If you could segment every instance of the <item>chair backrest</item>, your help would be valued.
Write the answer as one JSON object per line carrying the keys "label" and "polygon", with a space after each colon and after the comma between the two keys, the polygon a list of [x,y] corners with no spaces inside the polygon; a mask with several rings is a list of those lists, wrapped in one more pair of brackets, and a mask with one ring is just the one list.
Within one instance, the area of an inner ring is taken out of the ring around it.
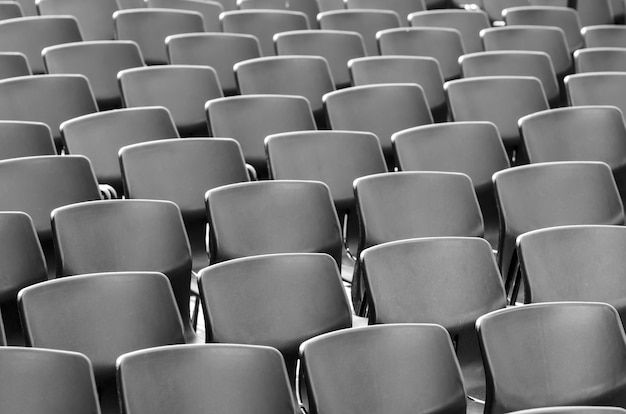
{"label": "chair backrest", "polygon": [[558,27],[562,29],[565,35],[570,53],[585,46],[581,32],[581,25],[579,16],[576,10],[567,7],[549,6],[523,6],[508,8],[503,11],[504,20],[507,26],[524,25],[529,25]]}
{"label": "chair backrest", "polygon": [[343,0],[347,9],[375,9],[390,10],[395,12],[399,16],[401,25],[406,27],[408,24],[408,17],[411,13],[423,11],[427,9],[425,0]]}
{"label": "chair backrest", "polygon": [[451,117],[456,121],[485,121],[492,122],[497,126],[504,144],[508,151],[515,150],[521,143],[517,122],[522,116],[539,111],[549,109],[549,105],[541,83],[538,78],[523,76],[489,76],[461,79],[447,82],[444,86],[450,107]]}
{"label": "chair backrest", "polygon": [[229,33],[241,33],[255,36],[259,41],[261,51],[263,56],[270,56],[275,55],[273,36],[277,33],[285,31],[298,30],[306,30],[310,28],[307,17],[303,12],[284,10],[267,10],[257,9],[255,10],[247,10],[227,11],[220,15],[223,31]]}
{"label": "chair backrest", "polygon": [[455,29],[440,27],[412,27],[381,30],[376,35],[381,55],[394,55],[427,56],[435,58],[438,62],[444,79],[448,80],[460,77],[460,67],[458,61],[459,57],[465,53],[460,32]]}
{"label": "chair backrest", "polygon": [[548,228],[528,232],[518,237],[517,246],[520,265],[526,288],[524,297],[526,303],[537,302],[568,301],[590,301],[605,302],[615,306],[623,322],[626,316],[624,281],[621,270],[626,263],[622,250],[626,244],[626,228],[619,226],[580,225]]}
{"label": "chair backrest", "polygon": [[317,129],[309,103],[304,97],[285,95],[248,95],[232,97],[218,98],[206,103],[207,119],[211,136],[235,138],[241,146],[246,162],[250,163],[261,177],[267,176],[267,167],[263,142],[266,136],[276,133]]}
{"label": "chair backrest", "polygon": [[168,60],[165,48],[165,40],[167,36],[181,33],[204,32],[204,22],[201,14],[193,11],[169,9],[144,8],[146,9],[137,9],[119,10],[113,14],[116,40],[130,40],[137,43],[141,51],[146,64],[150,65],[157,64],[167,64]]}
{"label": "chair backrest", "polygon": [[191,271],[192,264],[189,244],[179,208],[173,202],[152,200],[110,200],[106,201],[78,203],[55,209],[52,214],[52,223],[57,261],[57,277],[102,272],[150,271],[164,273],[170,281],[187,336],[192,337],[189,316],[189,306]]}
{"label": "chair backrest", "polygon": [[84,355],[75,352],[19,347],[0,347],[0,368],[4,373],[2,382],[0,386],[0,396],[4,410],[8,412],[18,412],[59,414],[77,412],[93,414],[101,414],[91,363]]}
{"label": "chair backrest", "polygon": [[77,202],[93,200],[100,200],[100,194],[90,162],[87,158],[80,156],[57,156],[53,155],[18,158],[0,161],[0,194],[5,194],[0,199],[0,211],[21,211],[26,213],[31,217],[38,235],[43,243],[50,244],[51,238],[50,212],[58,207]]}
{"label": "chair backrest", "polygon": [[626,93],[626,72],[591,72],[571,75],[567,76],[565,80],[565,85],[568,98],[571,106],[602,105],[610,105],[618,107],[624,115],[626,108],[626,99],[624,93]]}
{"label": "chair backrest", "polygon": [[112,40],[114,37],[112,14],[119,9],[115,0],[37,0],[36,4],[39,14],[43,16],[48,15],[68,15],[73,16],[77,19],[80,30],[85,40]]}
{"label": "chair backrest", "polygon": [[576,0],[576,10],[580,16],[581,26],[584,27],[594,25],[614,24],[614,17],[610,0]]}
{"label": "chair backrest", "polygon": [[183,10],[197,12],[202,15],[204,24],[204,31],[209,32],[221,32],[221,24],[219,16],[224,10],[224,6],[219,1],[205,0],[147,0],[147,6],[150,8],[159,8]]}
{"label": "chair backrest", "polygon": [[581,33],[585,41],[586,46],[590,48],[597,47],[626,47],[626,27],[619,25],[612,25],[597,25],[584,27],[581,29]]}
{"label": "chair backrest", "polygon": [[144,412],[163,414],[175,412],[188,412],[194,408],[210,412],[227,412],[231,413],[246,412],[252,407],[261,414],[293,414],[298,410],[289,384],[282,356],[273,348],[261,346],[226,344],[205,344],[201,345],[175,345],[135,351],[121,356],[118,360],[117,367],[119,383],[118,388],[123,412],[129,414]]}
{"label": "chair backrest", "polygon": [[98,109],[87,78],[81,75],[39,75],[13,78],[0,81],[0,120],[13,120],[43,122],[50,127],[55,144],[58,152],[62,147],[60,131],[60,124],[69,119],[79,116],[96,112]]}
{"label": "chair backrest", "polygon": [[101,384],[115,379],[115,362],[118,356],[134,350],[157,346],[184,343],[183,326],[177,310],[171,286],[164,274],[153,272],[111,272],[76,276],[43,282],[23,289],[19,292],[18,300],[28,346],[80,352],[90,358],[96,379]]}
{"label": "chair backrest", "polygon": [[430,10],[409,14],[409,22],[411,26],[430,27],[444,27],[458,30],[461,35],[464,49],[466,53],[472,53],[484,50],[480,34],[480,30],[490,27],[488,15],[483,11],[478,10],[472,11],[458,9],[444,9],[440,10]]}
{"label": "chair backrest", "polygon": [[312,253],[286,253],[250,257],[232,260],[207,267],[200,272],[200,290],[205,318],[207,341],[214,342],[266,345],[277,348],[284,356],[290,377],[294,379],[299,346],[304,341],[317,335],[332,331],[352,327],[352,317],[348,301],[335,260],[326,254]]}
{"label": "chair backrest", "polygon": [[34,74],[41,74],[46,73],[41,53],[44,48],[53,45],[74,42],[81,42],[83,38],[75,16],[31,16],[0,21],[0,51],[7,52],[19,52],[24,54],[28,61],[30,68]]}
{"label": "chair backrest", "polygon": [[88,80],[95,98],[101,110],[120,108],[122,103],[116,74],[123,69],[144,66],[143,58],[137,44],[131,41],[115,40],[117,41],[85,41],[53,46],[45,48],[42,53],[47,73],[52,74],[80,74],[85,76]]}
{"label": "chair backrest", "polygon": [[435,121],[445,122],[448,113],[446,100],[443,89],[444,79],[438,62],[434,57],[420,56],[373,56],[351,59],[348,64],[353,85],[357,86],[384,83],[416,83],[422,87],[432,114]]}
{"label": "chair backrest", "polygon": [[25,55],[23,53],[15,52],[0,52],[0,79],[12,78],[22,76],[27,76],[32,74],[31,70]]}
{"label": "chair backrest", "polygon": [[555,226],[578,224],[624,224],[624,209],[609,165],[599,162],[554,162],[515,167],[495,173],[493,178],[500,217],[500,233],[498,249],[498,261],[503,277],[507,277],[514,268],[513,255],[516,237],[531,230]]}
{"label": "chair backrest", "polygon": [[318,20],[320,24],[320,28],[324,30],[335,30],[357,32],[362,36],[365,47],[366,55],[374,56],[379,54],[379,51],[376,39],[376,33],[385,29],[396,28],[401,26],[400,18],[397,13],[390,10],[374,9],[353,9],[351,10],[334,10],[322,12],[318,14]]}
{"label": "chair backrest", "polygon": [[505,291],[490,244],[481,238],[437,237],[431,238],[412,239],[386,243],[363,250],[360,257],[364,281],[367,286],[370,324],[403,323],[436,323],[445,327],[453,339],[464,377],[464,381],[468,395],[484,395],[485,383],[482,361],[475,332],[475,321],[480,316],[506,306]]}
{"label": "chair backrest", "polygon": [[[416,126],[433,123],[433,118],[423,90],[418,84],[379,84],[351,87],[326,94],[323,99],[331,128],[337,130],[348,130],[370,132],[375,134],[379,139],[384,153],[387,158],[392,160],[391,141],[390,136],[397,131]],[[391,168],[393,161],[387,163]]]}
{"label": "chair backrest", "polygon": [[0,285],[0,303],[15,302],[19,290],[27,286],[46,280],[48,275],[44,255],[32,220],[25,212],[11,211],[2,211],[0,216],[0,268],[3,275]]}
{"label": "chair backrest", "polygon": [[251,35],[232,33],[190,33],[168,36],[165,41],[170,64],[182,65],[195,65],[210,66],[216,71],[221,86],[225,95],[235,95],[238,91],[233,68],[235,63],[248,59],[256,58],[262,56],[258,39]]}
{"label": "chair backrest", "polygon": [[318,124],[323,123],[324,111],[322,100],[322,95],[335,90],[334,84],[327,61],[322,56],[292,56],[276,56],[264,57],[243,61],[234,65],[234,69],[239,91],[243,95],[260,94],[296,95],[305,97],[309,102],[314,115],[318,120]]}
{"label": "chair backrest", "polygon": [[50,128],[46,124],[39,122],[17,121],[0,121],[0,160],[29,156],[50,155],[56,155],[56,150]]}
{"label": "chair backrest", "polygon": [[550,57],[558,78],[562,79],[564,76],[572,71],[572,58],[569,52],[565,35],[562,29],[557,27],[539,26],[519,26],[494,27],[482,30],[481,35],[486,51],[506,50],[539,51],[547,53]]}
{"label": "chair backrest", "polygon": [[[623,328],[615,308],[607,304],[584,302],[564,302],[526,305],[492,312],[479,318],[477,322],[477,330],[486,371],[487,387],[485,414],[504,413],[527,408],[570,405],[626,405],[624,398],[626,385],[623,380],[626,369],[626,344]],[[524,341],[519,341],[519,335],[523,335]],[[520,386],[526,390],[520,394]]]}
{"label": "chair backrest", "polygon": [[485,238],[495,247],[497,243],[499,227],[498,214],[493,189],[492,176],[495,172],[508,168],[510,164],[497,128],[494,124],[487,122],[445,122],[432,125],[426,125],[401,131],[391,136],[396,161],[399,171],[440,171],[466,173],[471,179],[477,195],[484,222]]}
{"label": "chair backrest", "polygon": [[561,97],[560,86],[556,76],[555,70],[550,57],[547,53],[538,51],[527,51],[517,50],[515,51],[494,51],[473,53],[464,55],[459,58],[462,74],[464,78],[484,76],[530,76],[538,78],[540,80],[551,107],[556,107],[561,105]]}
{"label": "chair backrest", "polygon": [[338,30],[308,30],[304,31],[292,31],[279,33],[275,35],[274,39],[277,55],[308,55],[321,56],[326,59],[336,88],[342,88],[351,85],[350,76],[348,72],[348,63],[350,59],[364,57],[366,52],[362,36],[358,33]]}
{"label": "chair backrest", "polygon": [[209,256],[211,264],[235,258],[271,253],[306,252],[320,252],[329,254],[341,265],[342,247],[340,226],[333,204],[329,188],[321,182],[297,181],[269,181],[233,184],[209,190],[206,195],[206,203],[209,227]]}
{"label": "chair backrest", "polygon": [[289,0],[288,8],[291,10],[303,12],[307,17],[311,29],[319,30],[319,24],[317,21],[317,15],[320,11],[317,1],[305,0]]}
{"label": "chair backrest", "polygon": [[616,47],[600,47],[596,48],[586,48],[578,50],[574,52],[574,63],[576,73],[592,72],[615,71],[622,72],[626,71],[626,48]]}
{"label": "chair backrest", "polygon": [[561,108],[543,111],[528,115],[520,119],[519,124],[526,153],[530,162],[535,163],[558,161],[599,161],[606,162],[611,168],[616,169],[626,165],[626,126],[621,112],[618,108],[611,106],[581,106]]}
{"label": "chair backrest", "polygon": [[15,0],[4,0],[0,2],[0,20],[23,17],[24,15],[22,8],[19,2]]}
{"label": "chair backrest", "polygon": [[193,65],[161,65],[152,67],[134,68],[123,70],[118,73],[118,78],[124,106],[128,108],[138,107],[161,106],[166,108],[170,113],[181,136],[207,136],[208,132],[204,105],[207,101],[224,96],[215,70],[209,67]]}
{"label": "chair backrest", "polygon": [[118,156],[119,149],[124,146],[152,140],[178,137],[178,133],[169,111],[161,107],[149,107],[147,108],[133,108],[108,111],[75,118],[64,122],[61,129],[66,150],[71,154],[81,154],[86,156],[90,159],[99,182],[110,184],[121,192],[122,184]]}
{"label": "chair backrest", "polygon": [[525,6],[531,5],[529,0],[479,0],[478,3],[487,14],[492,22],[499,22],[503,21],[502,13],[504,9],[512,7]]}
{"label": "chair backrest", "polygon": [[291,132],[271,135],[266,138],[265,143],[270,175],[273,179],[284,180],[306,180],[321,181],[329,186],[336,208],[341,218],[347,211],[354,210],[354,201],[353,182],[356,178],[372,174],[387,172],[387,169],[379,142],[375,135],[369,133],[350,131],[305,131],[303,132]]}
{"label": "chair backrest", "polygon": [[[461,375],[449,335],[440,325],[424,324],[389,324],[344,330],[325,334],[307,341],[302,345],[301,352],[300,372],[304,376],[309,404],[309,412],[313,414],[336,412],[354,414],[366,411],[373,414],[403,412],[466,413],[466,398]],[[360,398],[346,398],[347,395],[358,395]]]}
{"label": "chair backrest", "polygon": [[168,139],[136,144],[121,148],[119,153],[120,163],[124,185],[124,192],[127,198],[136,199],[147,199],[168,200],[176,203],[180,207],[192,250],[194,271],[208,266],[208,258],[206,246],[206,215],[204,195],[209,189],[236,182],[249,181],[241,149],[235,140],[224,138],[188,138],[186,139]]}

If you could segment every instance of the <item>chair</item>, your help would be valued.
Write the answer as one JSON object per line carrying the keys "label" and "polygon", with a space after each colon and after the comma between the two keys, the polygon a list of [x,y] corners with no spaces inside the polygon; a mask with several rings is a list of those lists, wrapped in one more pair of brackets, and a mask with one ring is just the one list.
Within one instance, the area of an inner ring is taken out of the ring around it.
{"label": "chair", "polygon": [[126,197],[132,199],[147,199],[168,200],[176,203],[180,208],[192,250],[193,270],[198,271],[209,264],[206,243],[206,215],[204,193],[210,189],[236,182],[249,181],[240,146],[233,139],[219,138],[206,139],[200,138],[187,139],[167,139],[141,143],[123,147],[119,150],[119,156]]}
{"label": "chair", "polygon": [[614,25],[599,25],[583,27],[581,33],[585,41],[586,47],[592,48],[597,47],[626,47],[626,27],[619,25]]}
{"label": "chair", "polygon": [[463,55],[459,59],[462,73],[464,78],[484,76],[533,76],[540,80],[551,108],[561,106],[565,99],[565,92],[561,90],[550,56],[546,52],[532,51],[520,51],[497,51],[481,52]]}
{"label": "chair", "polygon": [[584,47],[584,41],[581,34],[581,24],[577,10],[565,7],[541,6],[523,6],[508,8],[503,11],[504,20],[507,26],[524,25],[534,25],[541,26],[558,27],[562,29],[565,35],[570,53],[572,53],[576,50]]}
{"label": "chair", "polygon": [[20,3],[14,0],[0,2],[0,20],[23,17],[23,12]]}
{"label": "chair", "polygon": [[460,32],[455,29],[436,27],[413,27],[409,28],[403,28],[382,30],[376,34],[381,55],[395,55],[426,56],[435,58],[439,63],[444,80],[454,79],[460,77],[460,67],[457,59],[465,53]]}
{"label": "chair", "polygon": [[521,143],[517,122],[522,116],[550,108],[541,83],[538,78],[523,76],[488,76],[486,77],[467,78],[447,82],[444,87],[449,104],[451,117],[455,121],[486,121],[494,123],[498,128],[503,142],[511,160],[515,162],[518,156],[517,152]]}
{"label": "chair", "polygon": [[100,110],[117,109],[121,107],[121,97],[117,81],[117,73],[124,69],[144,66],[143,58],[137,44],[130,41],[116,40],[118,41],[103,41],[79,42],[53,46],[45,48],[42,53],[47,73],[52,74],[80,74],[85,76],[88,80]]}
{"label": "chair", "polygon": [[[358,224],[352,183],[357,177],[386,172],[387,168],[379,141],[376,136],[370,133],[347,131],[304,131],[269,135],[265,141],[267,159],[271,178],[279,180],[310,180],[324,182],[329,187],[338,216],[342,224],[344,241],[349,256],[356,251],[356,240],[358,240]],[[343,279],[351,281],[353,269],[346,265],[342,272]]]}
{"label": "chair", "polygon": [[599,161],[607,163],[612,169],[619,192],[626,195],[626,126],[621,112],[618,108],[610,106],[580,106],[561,108],[557,110],[543,111],[523,117],[519,121],[520,129],[524,146],[529,162],[534,163],[561,161]]}
{"label": "chair", "polygon": [[285,253],[280,254],[255,256],[232,260],[207,267],[200,272],[200,292],[202,300],[208,341],[273,346],[282,353],[292,385],[295,381],[296,363],[298,359],[298,348],[303,341],[324,333],[352,327],[352,317],[349,304],[335,260],[326,254],[312,253]]}
{"label": "chair", "polygon": [[266,136],[276,133],[294,131],[315,130],[316,126],[310,106],[307,100],[303,97],[284,95],[247,95],[214,99],[206,103],[207,119],[211,136],[235,138],[241,146],[246,162],[254,167],[259,177],[267,177],[267,166],[263,142]]}
{"label": "chair", "polygon": [[320,28],[324,30],[332,30],[356,32],[362,36],[365,48],[366,55],[371,56],[379,55],[379,51],[376,39],[376,33],[384,29],[397,28],[401,26],[401,20],[397,13],[390,10],[372,9],[353,9],[351,10],[334,10],[322,12],[318,14],[318,20],[320,24]]}
{"label": "chair", "polygon": [[611,71],[622,72],[626,71],[626,48],[619,48],[615,47],[611,48],[605,47],[600,48],[587,48],[578,50],[574,52],[574,63],[576,73],[595,72],[606,72]]}
{"label": "chair", "polygon": [[221,24],[219,16],[224,10],[224,7],[221,2],[209,0],[147,0],[147,6],[150,8],[174,9],[198,12],[202,15],[204,24],[204,31],[209,32],[221,32]]}
{"label": "chair", "polygon": [[495,27],[482,30],[481,35],[486,51],[500,51],[509,50],[534,51],[545,52],[550,56],[557,77],[560,81],[568,74],[572,73],[573,69],[572,58],[568,48],[566,38],[562,29],[556,27],[538,26],[520,26]]}
{"label": "chair", "polygon": [[626,85],[626,73],[622,72],[592,72],[570,75],[566,78],[565,83],[567,95],[571,106],[606,105],[610,105],[618,107],[623,113],[626,109],[626,101],[624,98],[623,92]]}
{"label": "chair", "polygon": [[123,102],[125,107],[129,108],[138,107],[161,106],[167,108],[171,115],[181,136],[208,136],[204,106],[207,101],[224,96],[216,72],[212,68],[194,65],[164,65],[162,66],[125,69],[118,73],[118,79]]}
{"label": "chair", "polygon": [[165,47],[165,40],[167,36],[181,33],[204,32],[204,23],[201,13],[182,10],[146,8],[140,9],[119,10],[113,14],[116,40],[128,40],[136,42],[140,49],[145,62],[147,65],[167,64],[168,60]]}
{"label": "chair", "polygon": [[499,229],[498,215],[492,179],[493,173],[510,167],[508,158],[496,126],[488,122],[448,122],[439,124],[421,126],[400,131],[392,135],[392,143],[397,166],[400,171],[436,171],[465,173],[470,177],[476,193],[484,223],[485,238],[496,248]]}
{"label": "chair", "polygon": [[576,10],[580,17],[581,27],[596,25],[613,24],[614,22],[614,16],[611,4],[611,0],[576,0]]}
{"label": "chair", "polygon": [[[483,220],[471,179],[463,173],[430,172],[404,172],[377,174],[355,179],[354,187],[359,225],[359,244],[356,257],[360,257],[362,251],[369,247],[387,242],[411,238],[449,236],[483,237],[484,231]],[[364,295],[367,289],[363,282],[359,261],[354,270],[352,289],[352,300],[357,314],[364,314],[368,299]]]}
{"label": "chair", "polygon": [[117,363],[119,383],[118,389],[123,412],[130,414],[142,412],[161,414],[176,412],[189,412],[194,406],[210,412],[244,412],[253,407],[258,413],[292,414],[297,411],[295,400],[290,388],[282,356],[273,348],[260,346],[225,344],[208,344],[204,345],[174,345],[136,351],[121,356]]}
{"label": "chair", "polygon": [[20,290],[18,300],[28,346],[78,352],[85,355],[91,362],[100,396],[100,402],[103,412],[110,412],[109,407],[119,407],[115,383],[115,360],[121,355],[131,351],[165,345],[185,343],[182,325],[170,284],[164,274],[153,272],[119,272],[115,273],[99,273],[63,278],[40,283]]}
{"label": "chair", "polygon": [[26,213],[15,211],[0,212],[0,266],[3,276],[0,286],[0,304],[2,308],[2,317],[0,321],[0,345],[24,345],[24,335],[20,323],[17,307],[17,293],[21,288],[46,280],[48,276],[45,258],[32,220]]}
{"label": "chair", "polygon": [[0,160],[29,156],[48,155],[56,155],[56,150],[50,128],[45,124],[37,122],[17,121],[0,121]]}
{"label": "chair", "polygon": [[90,159],[96,176],[99,182],[108,184],[114,187],[121,196],[123,190],[118,155],[119,150],[124,146],[142,142],[168,138],[178,138],[178,133],[169,111],[161,107],[152,107],[148,108],[135,108],[107,111],[96,114],[74,118],[64,122],[61,128],[65,148],[69,154],[82,154]]}
{"label": "chair", "polygon": [[309,30],[305,31],[292,31],[279,33],[275,35],[274,39],[277,55],[308,55],[321,56],[327,60],[331,74],[337,89],[344,88],[351,85],[350,76],[348,72],[348,61],[354,58],[364,57],[366,53],[362,36],[356,32],[333,30]]}
{"label": "chair", "polygon": [[[614,308],[608,304],[598,303],[563,302],[555,303],[535,304],[495,311],[477,319],[477,330],[487,377],[487,398],[485,408],[485,414],[508,412],[535,407],[573,405],[604,405],[623,406],[626,384],[624,380],[626,349],[623,327]],[[527,391],[519,393],[520,386]],[[520,334],[526,339],[520,341]]]}
{"label": "chair", "polygon": [[626,413],[626,410],[621,408],[615,407],[580,406],[569,406],[565,407],[557,407],[539,408],[517,411],[510,413],[513,414],[622,414]]}
{"label": "chair", "polygon": [[97,106],[87,79],[81,75],[38,75],[13,78],[0,81],[0,119],[25,121],[42,122],[50,127],[57,151],[61,151],[62,145],[60,133],[60,124],[68,119],[97,111]]}
{"label": "chair", "polygon": [[302,12],[306,15],[310,25],[311,29],[319,30],[319,24],[317,21],[317,15],[320,11],[317,1],[305,0],[289,0],[289,4],[288,7],[290,10]]}
{"label": "chair", "polygon": [[118,10],[118,6],[115,0],[38,0],[36,2],[38,13],[43,16],[50,15],[69,15],[74,16],[77,20],[84,40],[112,40],[114,37],[112,14]]}
{"label": "chair", "polygon": [[498,247],[498,262],[501,273],[506,281],[507,292],[511,292],[514,300],[519,287],[518,268],[514,242],[518,236],[529,231],[548,227],[578,224],[608,224],[612,225],[624,223],[624,211],[611,170],[608,165],[600,162],[555,162],[529,165],[512,168],[495,173],[493,178],[500,217],[500,233]]}
{"label": "chair", "polygon": [[72,203],[91,200],[100,200],[101,195],[89,160],[81,156],[59,157],[54,155],[48,156],[24,157],[0,161],[0,195],[0,211],[7,212],[21,211],[29,215],[32,220],[48,264],[48,270],[51,277],[55,275],[54,255],[50,217],[51,211],[57,207]]}
{"label": "chair", "polygon": [[209,262],[213,264],[233,259],[263,254],[280,253],[326,253],[332,256],[339,269],[342,261],[342,246],[340,226],[328,187],[321,182],[305,181],[285,181],[273,180],[245,183],[231,184],[209,190],[206,195],[206,205],[209,229]]}
{"label": "chair", "polygon": [[260,57],[261,53],[258,40],[252,35],[229,33],[191,33],[168,36],[165,41],[170,64],[177,65],[192,65],[211,66],[216,72],[224,94],[228,96],[237,94],[238,91],[233,67],[235,63],[245,60]]}
{"label": "chair", "polygon": [[427,8],[425,0],[344,0],[347,9],[375,9],[390,10],[394,12],[399,16],[401,25],[406,27],[408,24],[408,15],[414,12],[418,12],[426,10]]}
{"label": "chair", "polygon": [[237,0],[237,8],[240,10],[264,9],[277,10],[288,10],[287,0]]}
{"label": "chair", "polygon": [[440,10],[430,10],[412,13],[408,17],[410,26],[417,27],[441,27],[454,29],[458,30],[461,35],[465,52],[470,53],[479,52],[484,50],[480,34],[480,30],[490,27],[489,19],[486,13],[480,10],[474,11],[446,9]]}
{"label": "chair", "polygon": [[271,56],[247,60],[234,64],[234,70],[239,90],[242,95],[259,94],[294,95],[305,97],[309,102],[318,127],[322,128],[326,127],[326,122],[322,96],[327,93],[335,90],[334,84],[327,61],[319,56]]}
{"label": "chair", "polygon": [[189,343],[197,340],[190,321],[190,288],[192,263],[189,244],[179,209],[174,203],[166,201],[148,200],[103,200],[105,201],[76,203],[55,209],[52,214],[52,228],[57,260],[57,277],[103,272],[158,272],[166,275],[172,287],[184,329],[185,338]]}
{"label": "chair", "polygon": [[348,63],[348,67],[352,80],[353,85],[358,86],[385,83],[416,83],[422,87],[432,115],[435,122],[444,122],[447,118],[448,112],[446,99],[443,90],[443,77],[438,61],[431,57],[419,56],[372,56],[368,57],[351,59]]}
{"label": "chair", "polygon": [[432,238],[412,239],[386,243],[365,249],[360,256],[364,282],[368,286],[370,324],[409,323],[436,323],[445,327],[453,340],[463,375],[465,387],[468,395],[484,400],[485,380],[482,361],[475,330],[475,321],[480,316],[506,306],[504,287],[490,245],[484,239],[455,237],[436,237]]}
{"label": "chair", "polygon": [[241,10],[224,12],[220,17],[222,24],[223,31],[227,33],[239,33],[253,35],[259,40],[262,56],[270,56],[275,55],[273,37],[276,33],[294,30],[309,30],[309,24],[305,13],[286,10],[260,10]]}
{"label": "chair", "polygon": [[79,42],[83,40],[76,18],[69,16],[31,16],[0,21],[0,52],[20,52],[26,56],[32,73],[37,74],[46,73],[41,53],[44,48],[52,45],[75,42]]}
{"label": "chair", "polygon": [[3,408],[7,412],[26,412],[36,414],[62,414],[76,412],[100,414],[100,408],[91,363],[85,356],[75,352],[18,347],[0,347],[0,368],[4,374],[0,390]]}
{"label": "chair", "polygon": [[[305,342],[301,348],[300,372],[306,385],[310,414],[334,412],[352,414],[367,412],[374,414],[400,412],[466,413],[465,393],[460,371],[448,333],[440,325],[426,324],[391,324],[339,331],[322,335]],[[360,398],[345,398],[350,395],[358,395]]]}
{"label": "chair", "polygon": [[[326,94],[323,99],[330,126],[335,130],[348,130],[370,132],[375,134],[379,139],[390,170],[394,165],[390,138],[393,133],[411,127],[432,123],[433,119],[423,89],[417,84],[377,84],[376,85],[358,86],[337,91]],[[393,107],[393,111],[388,110]]]}
{"label": "chair", "polygon": [[609,303],[616,308],[623,322],[626,316],[625,295],[621,270],[624,266],[623,247],[626,242],[626,229],[622,226],[574,225],[535,230],[520,235],[517,240],[517,249],[525,290],[524,298],[526,303],[574,301],[593,301]]}
{"label": "chair", "polygon": [[24,54],[17,52],[0,52],[0,79],[3,79],[21,76],[27,76],[32,74],[27,60]]}

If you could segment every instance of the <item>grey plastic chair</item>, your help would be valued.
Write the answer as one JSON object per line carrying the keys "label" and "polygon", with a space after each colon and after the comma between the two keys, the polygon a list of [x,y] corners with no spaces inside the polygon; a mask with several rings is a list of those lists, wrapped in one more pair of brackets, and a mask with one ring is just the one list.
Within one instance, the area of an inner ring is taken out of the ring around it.
{"label": "grey plastic chair", "polygon": [[0,160],[29,156],[50,155],[56,155],[56,150],[50,128],[46,124],[38,122],[18,121],[0,121]]}
{"label": "grey plastic chair", "polygon": [[597,25],[582,27],[581,33],[585,41],[586,47],[592,48],[595,47],[626,47],[626,27],[619,25]]}
{"label": "grey plastic chair", "polygon": [[25,55],[18,52],[0,52],[0,79],[3,79],[21,76],[27,76],[32,74],[31,70]]}
{"label": "grey plastic chair", "polygon": [[622,92],[626,87],[626,72],[591,72],[569,75],[565,80],[566,90],[569,102],[571,106],[609,105],[618,107],[624,115],[626,108],[626,101]]}
{"label": "grey plastic chair", "polygon": [[622,72],[626,71],[626,48],[608,47],[588,48],[580,49],[574,52],[574,63],[576,73],[613,71]]}
{"label": "grey plastic chair", "polygon": [[258,39],[251,35],[231,33],[190,33],[168,36],[166,40],[166,46],[170,64],[179,65],[190,65],[211,66],[216,72],[224,94],[230,96],[238,93],[237,85],[233,68],[234,64],[241,61],[261,57],[261,52]]}
{"label": "grey plastic chair", "polygon": [[84,40],[112,40],[114,37],[114,31],[112,17],[113,13],[118,10],[118,6],[115,0],[38,0],[36,2],[38,13],[43,16],[50,15],[67,15],[74,16],[78,22]]}

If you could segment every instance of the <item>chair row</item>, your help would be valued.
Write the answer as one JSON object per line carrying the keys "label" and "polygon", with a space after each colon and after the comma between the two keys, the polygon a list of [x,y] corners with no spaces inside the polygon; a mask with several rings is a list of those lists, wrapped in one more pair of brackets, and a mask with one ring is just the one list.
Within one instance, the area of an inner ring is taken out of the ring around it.
{"label": "chair row", "polygon": [[[140,293],[136,287],[129,294],[122,289],[142,281],[142,287],[154,288],[158,274],[104,274],[77,276],[26,288],[21,296],[26,322],[31,327],[36,348],[0,347],[0,365],[8,374],[0,389],[6,409],[33,412],[62,412],[79,407],[86,412],[118,412],[117,393],[122,413],[179,411],[204,412],[210,408],[239,412],[255,407],[256,411],[293,413],[298,410],[282,355],[273,347],[243,344],[176,345],[175,329],[167,335],[166,326],[144,330],[144,340],[131,340],[127,337],[100,335],[92,330],[81,335],[69,322],[60,324],[67,335],[82,336],[84,341],[98,344],[81,346],[91,354],[78,353],[81,347],[56,339],[57,335],[37,324],[48,299],[59,298],[61,290],[51,288],[55,283],[74,287],[87,284],[120,294],[119,304]],[[624,407],[624,357],[626,349],[623,327],[615,308],[605,303],[589,302],[563,302],[528,305],[493,311],[478,318],[475,331],[488,374],[485,413],[501,413],[538,407],[574,406],[570,408],[554,408],[545,412],[587,413],[624,412],[615,408],[573,408],[583,405]],[[426,411],[440,413],[464,413],[469,411],[464,382],[449,332],[440,325],[403,323],[337,330],[314,336],[304,341],[300,347],[298,402],[310,413],[334,411],[357,413],[367,409],[374,413]],[[110,321],[118,312],[108,311],[100,324],[105,327],[128,328],[136,322],[134,317],[123,323]],[[28,384],[33,393],[15,392],[16,383]],[[91,350],[101,348],[103,342],[110,347],[108,353]],[[159,331],[163,336],[154,338],[148,331]],[[104,390],[103,377],[111,389]],[[526,341],[520,341],[516,334],[523,334]],[[167,326],[176,326],[166,318]]]}

